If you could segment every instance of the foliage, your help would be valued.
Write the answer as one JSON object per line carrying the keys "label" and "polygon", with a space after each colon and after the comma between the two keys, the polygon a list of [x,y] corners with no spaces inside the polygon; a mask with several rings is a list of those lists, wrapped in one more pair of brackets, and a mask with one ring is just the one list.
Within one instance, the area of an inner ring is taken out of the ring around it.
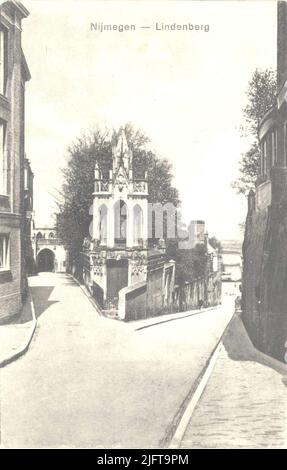
{"label": "foliage", "polygon": [[260,156],[259,136],[258,134],[260,121],[268,110],[275,103],[277,87],[276,80],[276,74],[272,69],[260,70],[256,69],[248,85],[247,96],[248,102],[246,106],[243,110],[244,123],[242,129],[245,136],[250,136],[252,140],[251,146],[247,152],[242,154],[239,164],[239,177],[232,183],[232,187],[239,193],[247,195],[254,186],[258,175]]}
{"label": "foliage", "polygon": [[207,255],[206,248],[205,244],[197,244],[194,248],[186,250],[174,250],[173,254],[173,258],[176,262],[176,278],[175,280],[176,284],[181,285],[185,283],[185,282],[189,282],[195,279],[201,279],[205,277],[207,265]]}
{"label": "foliage", "polygon": [[214,236],[210,238],[209,239],[209,243],[212,247],[213,248],[219,252],[220,254],[222,251],[222,246],[220,241]]}
{"label": "foliage", "polygon": [[248,85],[247,95],[248,103],[243,110],[243,114],[245,121],[245,129],[258,139],[258,131],[260,122],[267,110],[271,108],[275,101],[277,89],[276,74],[272,69],[260,70],[256,69]]}

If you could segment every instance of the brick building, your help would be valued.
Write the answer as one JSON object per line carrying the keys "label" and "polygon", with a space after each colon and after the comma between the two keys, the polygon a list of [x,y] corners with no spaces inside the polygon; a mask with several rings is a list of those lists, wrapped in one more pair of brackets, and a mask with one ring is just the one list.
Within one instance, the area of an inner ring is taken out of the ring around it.
{"label": "brick building", "polygon": [[13,1],[7,1],[0,4],[0,321],[7,320],[20,311],[26,290],[25,261],[25,239],[24,235],[25,227],[24,184],[25,153],[24,148],[25,143],[24,136],[25,110],[25,83],[30,79],[30,75],[21,45],[22,20],[26,18],[29,14],[25,7],[19,2]]}

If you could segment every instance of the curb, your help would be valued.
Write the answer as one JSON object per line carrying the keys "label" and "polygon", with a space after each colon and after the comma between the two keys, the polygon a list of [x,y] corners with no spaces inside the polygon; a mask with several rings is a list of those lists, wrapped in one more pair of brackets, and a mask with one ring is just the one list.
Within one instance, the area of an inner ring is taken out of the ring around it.
{"label": "curb", "polygon": [[[194,310],[194,311],[190,310],[185,313],[183,312],[178,312],[156,317],[153,317],[149,319],[137,320],[138,321],[150,320],[151,321],[156,318],[160,319],[157,321],[152,322],[154,323],[149,323],[145,325],[135,328],[135,331],[139,331],[150,327],[169,322],[187,318],[198,314],[207,312],[209,311],[218,309],[221,305],[222,304],[214,306]],[[132,321],[128,323],[132,324]]]}
{"label": "curb", "polygon": [[95,309],[98,315],[104,317],[104,316],[101,312],[96,302],[92,296],[89,292],[84,285],[80,284],[80,283],[75,277],[70,274],[69,275],[81,289],[82,291],[88,299]]}
{"label": "curb", "polygon": [[14,361],[18,359],[21,356],[26,353],[29,348],[31,342],[35,332],[37,325],[37,320],[36,318],[34,304],[30,290],[29,288],[28,296],[29,294],[31,308],[32,316],[32,322],[31,320],[32,325],[31,330],[24,344],[15,350],[12,354],[1,361],[0,362],[0,368],[2,368]]}
{"label": "curb", "polygon": [[181,443],[194,410],[200,399],[203,393],[214,368],[218,356],[222,347],[222,340],[235,314],[235,311],[227,324],[217,343],[213,349],[202,370],[195,381],[192,387],[183,401],[174,417],[172,422],[167,431],[165,437],[161,440],[160,445],[163,448],[172,449],[176,449],[180,448]]}

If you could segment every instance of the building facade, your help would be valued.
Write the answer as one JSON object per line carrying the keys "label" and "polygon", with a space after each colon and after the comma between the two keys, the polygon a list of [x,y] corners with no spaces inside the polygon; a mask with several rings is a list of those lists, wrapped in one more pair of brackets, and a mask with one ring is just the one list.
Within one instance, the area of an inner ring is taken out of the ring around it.
{"label": "building facade", "polygon": [[25,239],[24,235],[25,225],[24,194],[25,136],[25,83],[31,78],[21,46],[22,20],[28,16],[28,12],[20,2],[13,1],[1,2],[0,9],[0,321],[7,320],[18,313],[22,306],[26,291],[25,256]]}
{"label": "building facade", "polygon": [[255,192],[251,190],[248,200],[248,211],[243,249],[242,315],[244,323],[255,346],[264,352],[282,361],[285,357],[287,346],[287,211],[287,79],[287,2],[278,2],[277,68],[278,78],[278,92],[277,99],[273,106],[265,115],[260,125],[259,132],[261,152],[260,168]]}
{"label": "building facade", "polygon": [[190,248],[194,248],[197,244],[205,244],[205,221],[203,220],[192,220],[189,225],[188,229],[189,233],[189,238]]}

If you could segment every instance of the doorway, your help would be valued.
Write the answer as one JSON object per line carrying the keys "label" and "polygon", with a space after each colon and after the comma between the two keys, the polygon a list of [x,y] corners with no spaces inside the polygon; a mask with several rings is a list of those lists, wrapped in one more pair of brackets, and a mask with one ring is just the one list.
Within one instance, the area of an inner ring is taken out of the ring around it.
{"label": "doorway", "polygon": [[48,249],[44,249],[39,252],[39,253],[37,257],[37,264],[38,272],[53,272],[55,267],[55,256],[52,250]]}

